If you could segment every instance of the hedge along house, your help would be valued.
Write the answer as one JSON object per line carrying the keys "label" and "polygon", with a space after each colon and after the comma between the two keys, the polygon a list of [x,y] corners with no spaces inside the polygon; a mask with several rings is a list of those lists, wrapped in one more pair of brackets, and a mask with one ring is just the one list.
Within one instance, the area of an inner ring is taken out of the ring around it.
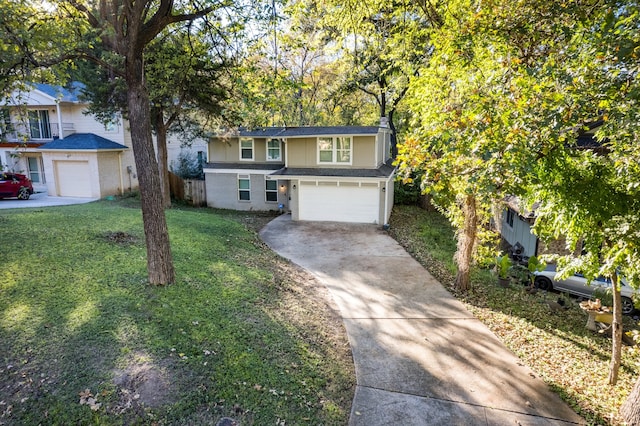
{"label": "hedge along house", "polygon": [[278,210],[290,212],[293,220],[387,224],[393,205],[393,183],[395,168],[391,165],[390,148],[390,131],[387,127],[363,126],[329,127],[273,127],[250,131],[241,131],[235,134],[213,138],[209,145],[209,157],[211,161],[204,168],[208,203],[209,207],[241,210]]}

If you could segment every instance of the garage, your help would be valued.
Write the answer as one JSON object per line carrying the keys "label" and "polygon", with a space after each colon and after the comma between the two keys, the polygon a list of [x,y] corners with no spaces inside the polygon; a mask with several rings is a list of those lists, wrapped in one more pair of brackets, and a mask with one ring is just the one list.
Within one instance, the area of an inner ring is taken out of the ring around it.
{"label": "garage", "polygon": [[377,182],[372,183],[366,182],[345,182],[299,181],[299,220],[316,221],[328,221],[362,223],[378,223],[379,219],[380,205],[379,187]]}
{"label": "garage", "polygon": [[88,161],[54,161],[54,168],[57,185],[57,191],[59,196],[76,197],[92,197],[90,170]]}

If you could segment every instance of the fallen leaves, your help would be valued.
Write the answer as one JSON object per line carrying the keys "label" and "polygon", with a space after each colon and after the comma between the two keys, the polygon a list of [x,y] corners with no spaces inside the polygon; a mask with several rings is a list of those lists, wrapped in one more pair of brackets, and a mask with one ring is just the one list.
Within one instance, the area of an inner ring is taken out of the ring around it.
{"label": "fallen leaves", "polygon": [[80,399],[79,404],[82,405],[88,405],[92,411],[96,411],[100,408],[102,404],[97,402],[97,400],[88,388],[83,391],[79,392]]}

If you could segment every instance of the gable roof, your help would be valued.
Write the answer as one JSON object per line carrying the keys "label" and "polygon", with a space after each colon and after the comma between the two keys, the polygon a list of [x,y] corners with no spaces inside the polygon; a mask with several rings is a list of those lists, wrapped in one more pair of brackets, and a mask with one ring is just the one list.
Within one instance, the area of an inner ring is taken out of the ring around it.
{"label": "gable roof", "polygon": [[34,85],[35,89],[36,89],[62,102],[80,102],[79,96],[81,92],[85,87],[85,85],[79,82],[75,81],[70,83],[68,87],[56,86],[48,84],[44,84],[40,83]]}
{"label": "gable roof", "polygon": [[305,127],[268,127],[249,130],[247,129],[242,129],[234,136],[259,138],[263,137],[282,138],[294,137],[315,136],[346,135],[376,135],[380,128],[376,126],[307,126]]}
{"label": "gable roof", "polygon": [[38,149],[45,150],[123,150],[128,149],[128,147],[115,142],[92,133],[76,133],[61,139],[57,139],[43,145]]}

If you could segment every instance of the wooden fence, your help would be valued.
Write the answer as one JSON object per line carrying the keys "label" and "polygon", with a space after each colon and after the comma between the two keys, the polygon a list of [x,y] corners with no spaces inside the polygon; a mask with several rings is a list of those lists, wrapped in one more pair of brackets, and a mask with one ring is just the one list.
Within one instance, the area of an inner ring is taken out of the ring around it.
{"label": "wooden fence", "polygon": [[186,202],[194,206],[207,206],[205,183],[205,180],[186,180],[170,172],[169,175],[170,189],[171,195],[174,199]]}

